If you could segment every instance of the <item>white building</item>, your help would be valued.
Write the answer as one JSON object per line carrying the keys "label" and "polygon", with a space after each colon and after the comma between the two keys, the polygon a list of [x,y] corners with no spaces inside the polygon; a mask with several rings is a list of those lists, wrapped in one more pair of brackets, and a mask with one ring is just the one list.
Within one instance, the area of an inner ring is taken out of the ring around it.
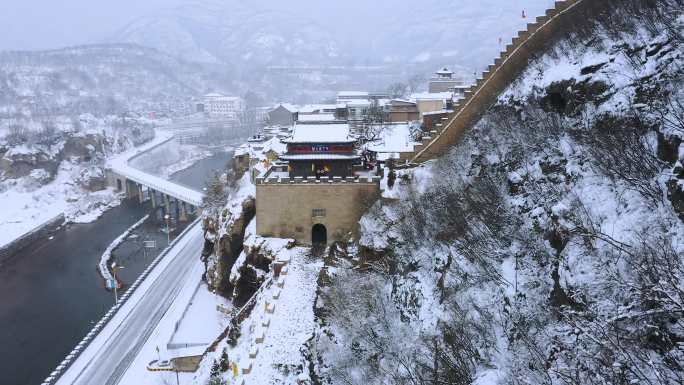
{"label": "white building", "polygon": [[337,95],[337,103],[340,104],[347,103],[351,101],[366,100],[370,99],[369,93],[364,91],[340,91]]}
{"label": "white building", "polygon": [[211,93],[204,95],[203,100],[204,108],[204,112],[213,115],[219,115],[229,117],[236,117],[238,113],[244,109],[244,103],[242,98],[234,96],[228,96],[218,93]]}

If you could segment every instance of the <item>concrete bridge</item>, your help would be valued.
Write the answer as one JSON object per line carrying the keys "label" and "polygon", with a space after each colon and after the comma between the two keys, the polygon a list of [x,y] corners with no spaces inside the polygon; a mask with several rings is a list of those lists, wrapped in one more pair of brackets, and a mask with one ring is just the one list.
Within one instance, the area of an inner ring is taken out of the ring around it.
{"label": "concrete bridge", "polygon": [[106,169],[109,184],[118,190],[126,193],[127,197],[131,199],[138,199],[141,203],[147,199],[150,199],[153,207],[162,206],[166,213],[170,213],[172,200],[175,200],[178,211],[178,219],[187,220],[187,215],[198,211],[201,206],[204,194],[191,188],[142,171],[129,165],[130,161],[139,156],[174,139],[174,133],[165,131],[157,131],[157,136],[153,141],[133,150],[124,153],[108,162]]}
{"label": "concrete bridge", "polygon": [[445,117],[432,131],[424,134],[420,143],[416,145],[412,153],[402,153],[402,160],[411,163],[421,163],[436,158],[445,153],[458,142],[466,130],[476,124],[491,105],[495,103],[501,93],[526,69],[531,59],[542,53],[560,37],[573,28],[574,20],[582,16],[580,10],[582,5],[587,4],[589,0],[567,0],[556,1],[553,8],[547,9],[544,16],[537,17],[534,23],[528,23],[525,31],[519,31],[512,41],[500,55],[465,93],[463,98],[454,107],[454,111],[449,117]]}

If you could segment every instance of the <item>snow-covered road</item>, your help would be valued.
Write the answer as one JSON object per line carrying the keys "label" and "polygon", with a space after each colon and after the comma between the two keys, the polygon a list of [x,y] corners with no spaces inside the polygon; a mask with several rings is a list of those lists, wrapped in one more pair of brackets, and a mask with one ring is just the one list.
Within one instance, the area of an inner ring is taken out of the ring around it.
{"label": "snow-covered road", "polygon": [[75,384],[117,384],[172,304],[178,295],[195,266],[201,263],[199,255],[203,242],[203,236],[200,224],[196,223],[174,246],[164,260],[160,263],[83,353],[58,381],[58,385]]}

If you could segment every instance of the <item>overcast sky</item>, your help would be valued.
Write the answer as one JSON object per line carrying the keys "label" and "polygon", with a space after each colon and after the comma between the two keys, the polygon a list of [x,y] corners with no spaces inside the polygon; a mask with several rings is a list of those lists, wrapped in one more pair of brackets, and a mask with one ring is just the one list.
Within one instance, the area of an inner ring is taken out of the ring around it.
{"label": "overcast sky", "polygon": [[0,50],[33,49],[47,49],[92,42],[102,40],[137,17],[152,12],[156,9],[177,5],[182,0],[0,0],[0,25],[2,29],[0,36]]}
{"label": "overcast sky", "polygon": [[[0,0],[0,25],[4,31],[0,35],[0,50],[31,50],[56,48],[73,45],[102,41],[138,17],[154,13],[161,9],[170,8],[195,1],[213,1],[211,0]],[[301,11],[313,8],[345,8],[344,2],[328,3],[328,0],[262,0],[254,3],[258,6],[271,9],[288,9],[292,11]],[[245,6],[252,0],[246,0]],[[394,0],[402,3],[406,0]],[[223,0],[212,0],[219,2]]]}
{"label": "overcast sky", "polygon": [[[162,9],[175,7],[187,2],[213,2],[224,4],[235,1],[244,6],[255,6],[268,9],[286,9],[291,12],[317,15],[316,19],[323,22],[327,21],[341,25],[358,23],[359,12],[389,16],[402,7],[410,7],[422,2],[414,0],[235,0],[0,0],[0,25],[2,29],[0,36],[0,50],[31,50],[56,48],[73,45],[100,42],[109,37],[138,17],[154,13]],[[513,8],[544,2],[552,4],[554,0],[499,0]],[[472,8],[481,0],[444,0],[467,4]]]}

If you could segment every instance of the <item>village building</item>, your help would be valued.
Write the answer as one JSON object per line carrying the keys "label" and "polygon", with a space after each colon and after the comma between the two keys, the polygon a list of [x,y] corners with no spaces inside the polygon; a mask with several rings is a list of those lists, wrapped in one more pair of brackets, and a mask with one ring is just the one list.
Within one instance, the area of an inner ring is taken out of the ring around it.
{"label": "village building", "polygon": [[256,222],[257,234],[266,237],[292,238],[303,244],[329,244],[335,241],[343,241],[358,233],[358,222],[363,213],[380,194],[380,178],[368,164],[364,164],[357,148],[357,140],[351,134],[348,124],[296,124],[290,138],[283,141],[287,149],[268,170],[256,179]]}
{"label": "village building", "polygon": [[415,102],[419,112],[420,118],[421,120],[425,113],[453,109],[453,94],[450,92],[441,92],[439,93],[419,93],[411,95],[411,97]]}
{"label": "village building", "polygon": [[360,99],[356,100],[351,100],[346,102],[347,109],[347,120],[351,122],[358,122],[363,121],[366,117],[368,112],[372,105],[372,102],[369,100],[363,100]]}
{"label": "village building", "polygon": [[336,120],[346,120],[346,110],[347,106],[346,103],[340,103],[338,104],[318,104],[306,105],[299,108],[298,113],[298,121],[303,121],[302,117],[306,115],[333,115]]}
{"label": "village building", "polygon": [[436,72],[428,81],[428,92],[432,93],[451,92],[457,87],[463,86],[463,80],[455,78],[454,73],[450,70],[445,67]]}
{"label": "village building", "polygon": [[282,103],[277,106],[268,112],[268,124],[276,126],[291,126],[297,119],[298,114],[298,110],[295,106],[286,103]]}
{"label": "village building", "polygon": [[233,156],[233,167],[238,175],[246,171],[250,171],[250,179],[254,182],[259,173],[267,169],[278,160],[279,156],[285,152],[286,147],[279,137],[274,136],[270,137],[261,134],[257,134],[248,139],[247,143],[244,144],[235,149]]}
{"label": "village building", "polygon": [[244,108],[244,103],[241,97],[229,96],[219,93],[211,93],[204,95],[201,110],[210,115],[225,116],[223,117],[235,118]]}
{"label": "village building", "polygon": [[408,100],[397,99],[393,99],[384,105],[384,108],[388,121],[392,123],[397,122],[407,122],[419,120],[420,114],[416,103]]}
{"label": "village building", "polygon": [[466,91],[471,88],[467,85],[457,85],[457,86],[450,87],[448,91],[452,93],[453,95],[454,100],[459,100],[465,98],[465,91]]}

